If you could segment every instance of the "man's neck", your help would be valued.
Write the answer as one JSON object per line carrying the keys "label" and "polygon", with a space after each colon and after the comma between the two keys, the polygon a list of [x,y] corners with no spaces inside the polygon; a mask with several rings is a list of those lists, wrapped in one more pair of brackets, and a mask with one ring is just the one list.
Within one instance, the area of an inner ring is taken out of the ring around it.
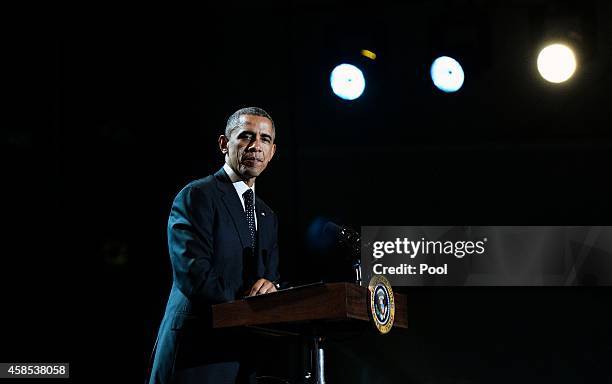
{"label": "man's neck", "polygon": [[253,188],[255,181],[256,178],[254,177],[246,179],[242,178],[229,164],[225,163],[223,167],[225,171],[228,175],[233,184],[234,183],[238,181],[243,181],[248,187]]}

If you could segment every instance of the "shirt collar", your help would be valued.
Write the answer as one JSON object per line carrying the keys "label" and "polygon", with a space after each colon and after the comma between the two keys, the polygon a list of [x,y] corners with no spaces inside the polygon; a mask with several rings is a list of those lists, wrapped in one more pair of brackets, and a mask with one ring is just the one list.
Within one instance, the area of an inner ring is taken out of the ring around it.
{"label": "shirt collar", "polygon": [[231,181],[239,196],[242,196],[248,189],[252,189],[255,194],[255,183],[252,188],[247,185],[236,173],[226,162],[223,166],[223,168],[229,177]]}

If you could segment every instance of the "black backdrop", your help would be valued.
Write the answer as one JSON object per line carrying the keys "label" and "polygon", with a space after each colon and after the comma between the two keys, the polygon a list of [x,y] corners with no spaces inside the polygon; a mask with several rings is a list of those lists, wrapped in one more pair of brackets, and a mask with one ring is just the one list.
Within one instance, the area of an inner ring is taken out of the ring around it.
{"label": "black backdrop", "polygon": [[[603,1],[570,2],[538,1],[496,2],[456,1],[448,2],[419,2],[409,5],[301,2],[275,6],[232,6],[205,9],[97,7],[11,10],[5,48],[8,102],[2,137],[6,215],[0,280],[3,303],[1,361],[70,361],[74,382],[89,382],[92,376],[122,381],[141,380],[171,283],[165,236],[167,214],[174,194],[187,182],[214,172],[223,164],[215,143],[227,117],[239,107],[255,105],[270,111],[277,125],[277,156],[257,183],[257,191],[279,214],[283,277],[292,282],[319,278],[331,262],[309,249],[305,234],[314,219],[325,218],[357,228],[362,225],[606,225],[612,212],[608,185],[612,148],[609,96],[612,38],[610,5]],[[412,382],[416,383],[477,382],[604,382],[612,377],[604,365],[612,356],[610,288],[424,288],[408,290],[411,329],[381,338],[369,334],[331,343],[328,362],[330,382]],[[573,81],[559,87],[546,84],[537,76],[533,61],[544,36],[562,30],[578,43],[581,63]],[[463,60],[467,83],[457,94],[445,95],[433,89],[427,73],[432,59],[446,51]],[[345,60],[362,65],[368,82],[364,96],[353,102],[344,102],[330,93],[328,79],[332,67]],[[269,373],[288,375],[297,345],[274,341],[272,357],[263,362]],[[357,55],[363,47],[379,54],[375,62]]]}

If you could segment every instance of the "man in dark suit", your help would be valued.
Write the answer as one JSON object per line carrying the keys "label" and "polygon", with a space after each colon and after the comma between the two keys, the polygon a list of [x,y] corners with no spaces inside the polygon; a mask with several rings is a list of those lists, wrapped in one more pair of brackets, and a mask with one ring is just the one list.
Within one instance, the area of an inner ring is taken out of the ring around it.
{"label": "man in dark suit", "polygon": [[150,383],[214,383],[255,382],[255,374],[249,358],[249,354],[261,354],[264,346],[253,346],[246,335],[234,330],[230,331],[213,330],[211,326],[211,308],[213,304],[249,296],[275,292],[278,279],[277,217],[274,213],[254,192],[255,180],[265,169],[275,152],[275,128],[271,117],[262,109],[250,107],[238,110],[228,120],[224,134],[218,138],[219,147],[225,158],[225,166],[213,175],[191,182],[178,193],[172,206],[168,224],[168,244],[173,273],[173,284],[159,332]]}

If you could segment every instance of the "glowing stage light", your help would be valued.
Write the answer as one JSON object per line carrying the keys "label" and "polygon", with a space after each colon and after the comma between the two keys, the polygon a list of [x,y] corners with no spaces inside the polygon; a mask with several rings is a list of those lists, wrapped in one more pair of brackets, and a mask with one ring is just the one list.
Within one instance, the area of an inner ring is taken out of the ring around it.
{"label": "glowing stage light", "polygon": [[330,79],[331,87],[334,93],[339,97],[346,100],[354,100],[361,96],[365,88],[365,79],[361,70],[353,65],[347,64],[340,64],[331,72]]}
{"label": "glowing stage light", "polygon": [[462,87],[464,80],[464,73],[462,67],[455,59],[446,56],[442,56],[433,61],[430,71],[432,80],[435,86],[442,91],[449,93],[458,91]]}
{"label": "glowing stage light", "polygon": [[565,45],[561,44],[552,44],[541,50],[537,59],[537,67],[540,74],[547,81],[554,83],[560,83],[566,81],[572,76],[576,69],[576,60],[573,51]]}
{"label": "glowing stage light", "polygon": [[376,60],[377,55],[373,52],[369,50],[363,49],[365,50],[361,50],[361,55],[368,58],[372,60]]}

